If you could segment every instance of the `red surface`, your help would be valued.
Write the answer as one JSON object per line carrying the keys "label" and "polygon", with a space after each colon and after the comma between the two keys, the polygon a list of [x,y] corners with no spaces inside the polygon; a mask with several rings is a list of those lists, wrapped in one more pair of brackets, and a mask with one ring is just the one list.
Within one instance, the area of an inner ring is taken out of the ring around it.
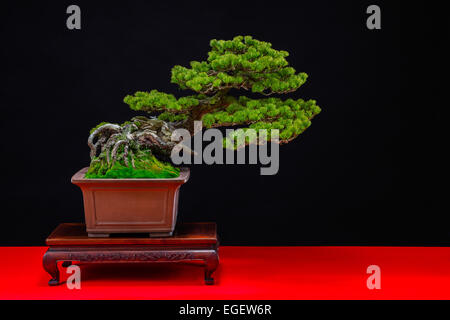
{"label": "red surface", "polygon": [[[43,270],[41,261],[46,247],[1,247],[0,252],[0,299],[450,299],[450,248],[348,247],[220,247],[220,266],[215,276],[218,284],[206,287],[203,283],[203,269],[195,266],[150,264],[130,265],[87,265],[82,268],[81,290],[69,290],[65,284],[54,287],[47,286],[49,275]],[[366,285],[368,275],[366,271],[369,265],[378,265],[381,269],[381,290],[369,290]]]}

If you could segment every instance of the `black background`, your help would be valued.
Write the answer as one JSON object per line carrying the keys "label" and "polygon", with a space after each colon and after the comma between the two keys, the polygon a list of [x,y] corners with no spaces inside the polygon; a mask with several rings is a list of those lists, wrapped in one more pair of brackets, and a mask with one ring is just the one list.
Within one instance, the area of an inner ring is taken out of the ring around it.
{"label": "black background", "polygon": [[[138,90],[155,89],[179,95],[188,94],[170,83],[170,69],[174,64],[187,65],[190,60],[205,60],[210,38],[229,39],[240,34],[271,42],[274,48],[291,52],[288,60],[295,69],[309,74],[308,82],[290,97],[317,100],[323,111],[301,137],[280,148],[280,170],[276,176],[259,176],[259,166],[241,165],[214,166],[198,165],[191,167],[191,180],[181,188],[179,219],[183,221],[214,221],[218,223],[222,245],[448,245],[450,241],[447,180],[443,177],[448,163],[446,132],[447,125],[443,114],[449,103],[443,94],[449,83],[447,68],[448,19],[440,2],[380,1],[315,1],[287,2],[180,2],[128,1],[118,2],[70,1],[24,3],[16,1],[1,4],[1,140],[1,224],[0,245],[43,245],[46,237],[58,223],[84,221],[81,190],[70,183],[71,176],[82,167],[89,165],[89,152],[86,142],[90,128],[102,121],[123,122],[135,115],[122,101],[123,97]],[[80,5],[82,14],[82,30],[66,29],[66,7],[71,4]],[[378,3],[382,12],[382,30],[366,29],[366,7]]]}

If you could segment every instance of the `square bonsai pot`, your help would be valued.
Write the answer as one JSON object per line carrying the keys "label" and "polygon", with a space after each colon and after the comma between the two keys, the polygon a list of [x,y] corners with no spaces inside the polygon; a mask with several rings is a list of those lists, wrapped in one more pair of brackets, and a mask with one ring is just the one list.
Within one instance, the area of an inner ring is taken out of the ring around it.
{"label": "square bonsai pot", "polygon": [[84,177],[88,169],[87,167],[77,172],[70,181],[81,188],[83,195],[86,226],[86,231],[90,237],[107,237],[112,233],[148,233],[153,237],[171,236],[174,230],[177,218],[179,189],[189,178],[190,172],[188,168],[181,168],[179,177],[164,179],[88,179]]}

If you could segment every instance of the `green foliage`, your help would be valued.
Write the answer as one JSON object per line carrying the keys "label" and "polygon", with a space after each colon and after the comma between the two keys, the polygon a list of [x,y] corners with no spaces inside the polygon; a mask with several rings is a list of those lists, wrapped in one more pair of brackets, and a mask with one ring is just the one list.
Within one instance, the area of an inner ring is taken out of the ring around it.
{"label": "green foliage", "polygon": [[[306,82],[308,75],[304,73],[298,73],[290,66],[286,59],[289,55],[286,51],[273,49],[270,43],[254,39],[250,36],[238,36],[230,40],[218,40],[214,39],[210,41],[210,50],[206,61],[192,61],[189,67],[173,66],[171,74],[171,82],[183,89],[193,90],[197,94],[178,98],[173,95],[153,90],[149,92],[139,91],[124,98],[124,102],[133,110],[155,113],[159,120],[172,123],[169,127],[176,128],[183,127],[193,133],[193,122],[201,120],[206,128],[225,126],[240,126],[239,130],[224,140],[224,145],[235,149],[243,145],[270,140],[273,135],[273,130],[279,130],[279,143],[286,143],[297,137],[311,125],[311,120],[322,111],[315,100],[269,98],[253,99],[243,96],[237,98],[227,94],[231,89],[244,90],[265,95],[283,94],[295,91]],[[139,151],[134,169],[121,159],[117,160],[112,168],[103,155],[93,159],[88,175],[92,177],[115,177],[119,178],[132,177],[168,177],[178,173],[175,168],[158,160],[151,154],[142,154],[143,146],[138,144],[149,143],[144,149],[152,150],[156,156],[160,156],[159,149],[168,151],[159,145],[153,145],[150,138],[133,140],[129,145],[130,150]],[[122,125],[126,130],[114,136],[118,139],[126,139],[131,134],[148,129],[148,120],[135,117],[132,124],[127,122]],[[259,137],[247,129],[264,130]],[[122,146],[117,153],[123,155],[124,151]],[[167,123],[162,135],[167,135]]]}
{"label": "green foliage", "polygon": [[172,72],[171,82],[177,84],[183,89],[190,89],[200,93],[214,93],[227,88],[245,88],[254,92],[263,93],[284,93],[296,90],[306,82],[307,77],[306,73],[296,74],[295,68],[289,67],[286,58],[289,54],[285,51],[279,51],[272,48],[270,43],[257,40],[249,36],[238,36],[231,40],[211,40],[210,45],[212,49],[208,54],[208,60],[203,62],[191,61],[191,68],[179,66],[173,67]]}
{"label": "green foliage", "polygon": [[289,99],[284,101],[277,98],[269,98],[257,100],[242,96],[237,99],[227,94],[230,89],[244,89],[266,95],[277,93],[287,93],[297,90],[306,80],[308,76],[304,73],[298,73],[287,63],[288,52],[274,49],[270,43],[254,39],[250,36],[238,36],[230,40],[218,40],[214,39],[210,41],[211,50],[208,54],[207,61],[192,61],[189,68],[181,66],[173,66],[171,82],[179,85],[181,89],[190,89],[195,91],[199,94],[176,99],[173,95],[159,92],[155,90],[148,92],[139,91],[132,96],[127,96],[124,100],[132,109],[159,113],[158,118],[163,121],[184,123],[190,127],[195,120],[202,120],[206,128],[219,126],[248,125],[255,129],[280,129],[280,140],[287,141],[297,136],[310,126],[312,118],[321,111],[314,100],[305,101],[301,99],[295,100]]}
{"label": "green foliage", "polygon": [[[299,135],[311,125],[311,119],[321,112],[321,108],[317,106],[315,100],[304,101],[303,99],[294,100],[292,99],[283,100],[278,98],[257,99],[250,99],[244,96],[242,96],[229,105],[226,109],[203,116],[203,123],[206,128],[228,125],[226,126],[239,125],[250,125],[248,127],[256,130],[263,129],[276,129],[280,130],[280,140],[288,140]],[[270,131],[268,136],[270,139]]]}
{"label": "green foliage", "polygon": [[180,112],[194,106],[196,106],[199,104],[199,100],[194,96],[189,96],[176,99],[172,94],[168,94],[160,92],[156,90],[153,90],[149,92],[138,91],[132,96],[128,95],[124,98],[124,102],[129,105],[131,109],[138,111],[146,111],[151,112],[158,111],[162,111],[166,110],[174,112]]}
{"label": "green foliage", "polygon": [[[274,49],[270,43],[254,39],[250,36],[238,36],[230,40],[211,40],[210,45],[211,49],[205,62],[191,61],[190,67],[176,66],[172,67],[171,82],[183,89],[193,90],[197,94],[178,98],[173,95],[153,90],[149,92],[139,91],[124,98],[124,102],[133,110],[155,113],[159,120],[138,116],[120,126],[108,126],[95,133],[96,137],[90,137],[90,142],[92,162],[86,178],[172,178],[179,175],[179,170],[168,163],[158,160],[155,156],[165,159],[173,147],[166,139],[175,128],[185,127],[192,133],[194,121],[203,121],[204,127],[237,126],[241,127],[224,140],[224,146],[235,149],[247,144],[269,141],[274,135],[274,130],[279,130],[279,143],[286,143],[297,137],[311,125],[311,120],[322,111],[315,100],[268,98],[253,99],[243,96],[236,98],[227,93],[232,89],[241,89],[265,95],[283,94],[295,91],[307,81],[307,73],[299,73],[287,63],[288,52]],[[91,130],[91,134],[106,123],[103,122]],[[257,133],[248,129],[263,130]],[[100,155],[96,156],[99,149]]]}
{"label": "green foliage", "polygon": [[114,162],[114,165],[108,164],[104,158],[96,157],[91,161],[90,168],[84,177],[91,179],[104,179],[108,178],[113,179],[136,178],[154,178],[159,179],[174,178],[179,176],[180,169],[175,167],[168,163],[159,160],[149,151],[140,151],[135,160],[135,167],[130,166],[126,166],[123,160]]}
{"label": "green foliage", "polygon": [[182,121],[187,119],[187,115],[185,114],[174,114],[170,112],[162,112],[158,117],[158,119],[168,122],[175,122]]}

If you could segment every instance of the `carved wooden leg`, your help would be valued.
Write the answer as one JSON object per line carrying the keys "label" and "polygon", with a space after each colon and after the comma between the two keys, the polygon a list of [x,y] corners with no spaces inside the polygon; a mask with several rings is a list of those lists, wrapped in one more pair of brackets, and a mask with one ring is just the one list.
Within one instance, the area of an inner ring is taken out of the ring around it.
{"label": "carved wooden leg", "polygon": [[56,255],[49,251],[47,251],[44,256],[43,259],[43,266],[45,270],[49,273],[52,278],[48,283],[51,286],[59,285],[60,283],[60,275],[59,270],[57,264],[57,259]]}
{"label": "carved wooden leg", "polygon": [[205,269],[205,284],[208,285],[212,285],[214,284],[214,280],[212,276],[212,274],[217,268],[219,264],[219,260],[218,255],[216,251],[215,251],[210,254],[206,260]]}

